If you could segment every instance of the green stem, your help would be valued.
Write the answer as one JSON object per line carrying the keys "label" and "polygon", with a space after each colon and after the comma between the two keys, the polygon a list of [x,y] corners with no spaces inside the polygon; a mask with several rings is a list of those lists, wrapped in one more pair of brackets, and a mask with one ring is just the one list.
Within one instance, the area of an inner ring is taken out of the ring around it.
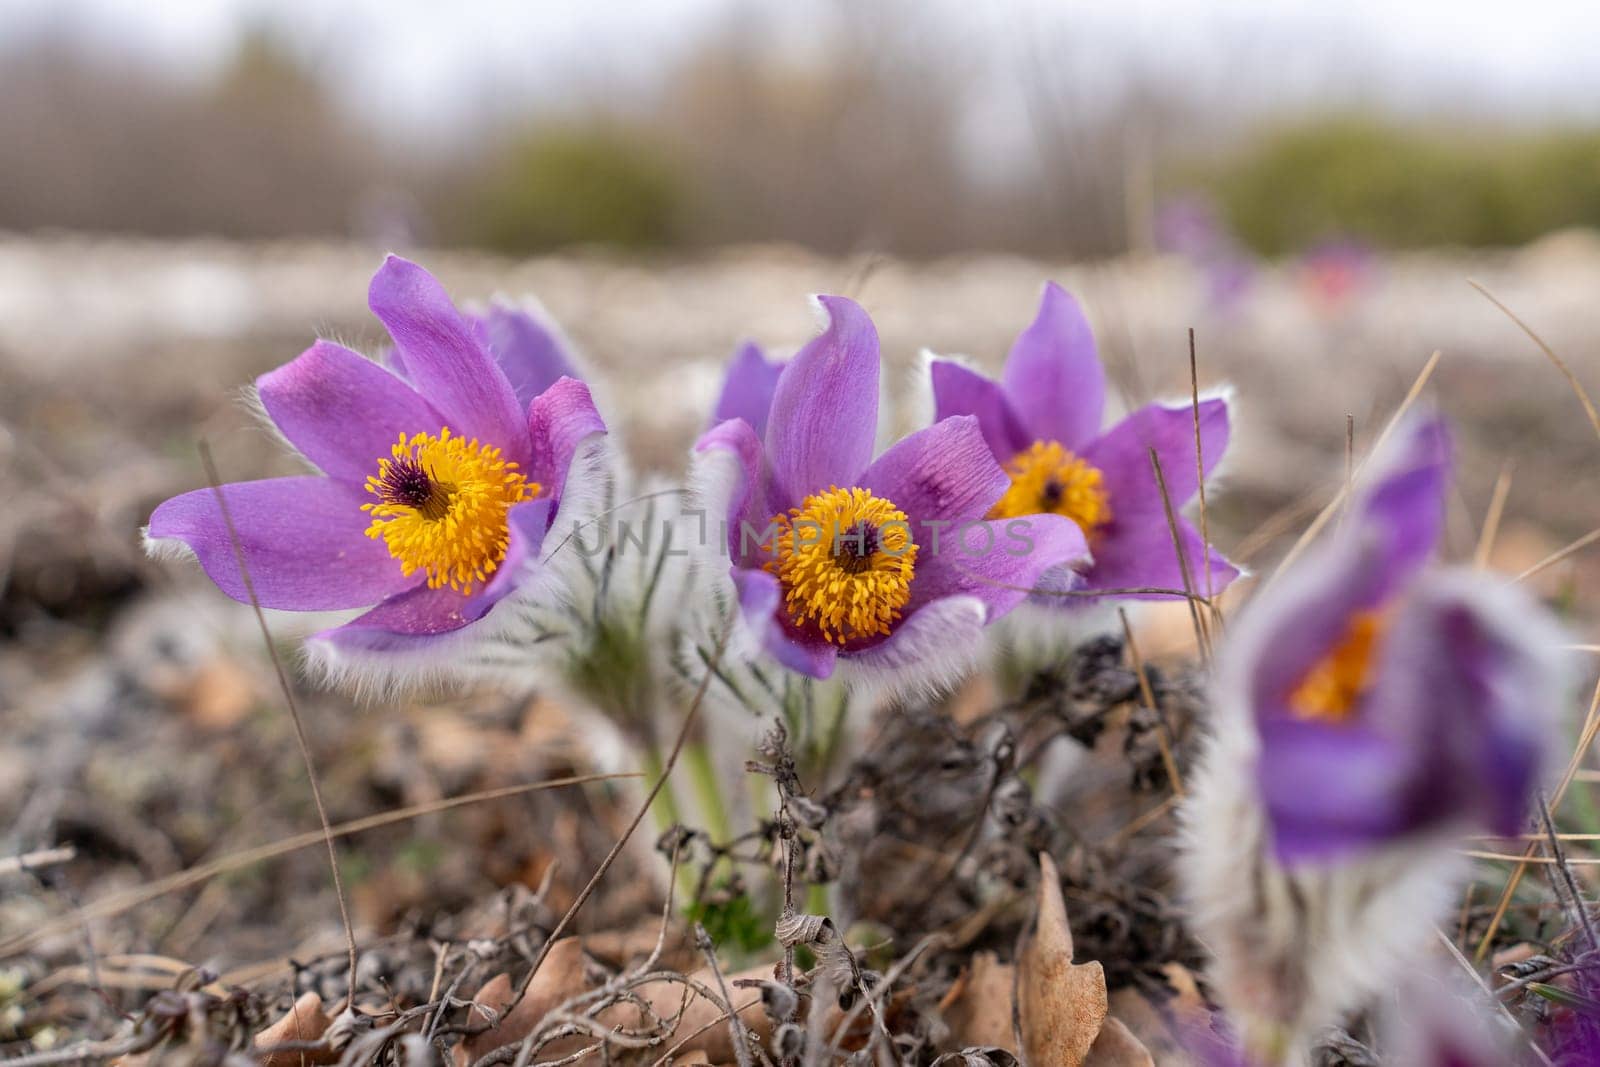
{"label": "green stem", "polygon": [[[651,814],[659,831],[664,832],[673,825],[681,823],[681,811],[672,784],[669,780],[663,786],[651,807]],[[664,763],[653,741],[648,741],[642,748],[645,777],[643,784],[646,791],[654,787],[655,782],[661,778],[664,771]]]}
{"label": "green stem", "polygon": [[733,837],[728,811],[720,785],[716,765],[708,745],[704,741],[687,744],[684,754],[695,798],[700,810],[699,815],[705,821],[707,830],[716,844],[727,844]]}
{"label": "green stem", "polygon": [[[663,833],[673,826],[682,824],[681,811],[671,780],[665,782],[651,807],[651,814],[659,833]],[[644,788],[648,791],[662,776],[665,767],[662,758],[652,739],[641,746],[641,755],[644,765],[645,775]],[[697,875],[692,865],[681,863],[676,867],[677,908],[681,910],[690,904],[697,882]]]}
{"label": "green stem", "polygon": [[808,914],[821,915],[829,915],[830,904],[828,886],[821,884],[812,884],[807,887],[806,902],[806,910]]}

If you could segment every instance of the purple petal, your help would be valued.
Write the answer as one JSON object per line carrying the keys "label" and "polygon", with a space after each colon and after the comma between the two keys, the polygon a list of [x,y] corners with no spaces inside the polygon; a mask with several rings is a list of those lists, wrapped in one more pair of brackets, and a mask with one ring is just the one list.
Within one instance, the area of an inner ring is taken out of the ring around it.
{"label": "purple petal", "polygon": [[563,493],[575,453],[584,440],[594,435],[607,433],[606,427],[585,384],[571,378],[562,378],[534,399],[529,406],[525,439],[531,443],[532,458],[526,465],[529,477],[541,484],[543,491],[558,506]]}
{"label": "purple petal", "polygon": [[[371,499],[367,494],[319,476],[300,476],[225,485],[223,491],[257,598],[263,607],[291,610],[335,610],[366,606],[423,582],[421,573],[405,578],[382,540],[365,537],[370,518],[360,507]],[[152,541],[177,540],[192,548],[205,572],[225,594],[244,603],[250,601],[232,542],[214,491],[208,487],[171,498],[159,506],[151,517],[147,535]]]}
{"label": "purple petal", "polygon": [[1496,833],[1515,834],[1526,828],[1529,801],[1550,747],[1566,685],[1555,649],[1563,639],[1544,611],[1517,591],[1481,574],[1433,574],[1423,577],[1400,614],[1392,620],[1373,692],[1361,711],[1364,720],[1389,735],[1415,761],[1416,776],[1404,801],[1408,827],[1466,818]]}
{"label": "purple petal", "polygon": [[438,433],[447,421],[405,382],[369,359],[332,342],[320,340],[294,360],[256,380],[262,405],[287,440],[330,477],[360,486],[390,452],[400,435],[421,432]]}
{"label": "purple petal", "polygon": [[[1200,533],[1187,519],[1176,518],[1183,555],[1181,563],[1164,514],[1156,516],[1145,515],[1141,521],[1120,515],[1101,528],[1092,546],[1095,561],[1085,574],[1084,590],[1114,590],[1148,588],[1175,590],[1178,594],[1118,594],[1133,599],[1170,599],[1190,587],[1196,595],[1205,596],[1221,591],[1239,576],[1240,571],[1212,546],[1208,566]],[[1191,585],[1186,587],[1182,564],[1187,563]]]}
{"label": "purple petal", "polygon": [[1313,547],[1291,570],[1278,576],[1245,608],[1232,632],[1228,654],[1245,682],[1251,703],[1259,719],[1286,716],[1289,696],[1312,668],[1342,641],[1358,613],[1375,609],[1398,593],[1371,544],[1355,539],[1343,538]]}
{"label": "purple petal", "polygon": [[553,504],[544,497],[516,505],[507,514],[510,537],[507,554],[488,583],[467,596],[446,586],[435,589],[422,587],[391,597],[347,624],[316,634],[316,640],[325,640],[345,650],[388,653],[418,651],[482,619],[499,601],[515,590],[527,566],[536,560],[548,527]]}
{"label": "purple petal", "polygon": [[834,646],[820,638],[809,640],[787,625],[781,612],[782,596],[781,585],[776,577],[766,571],[734,567],[731,572],[739,595],[741,615],[757,634],[763,648],[786,667],[816,679],[826,679],[833,673],[838,653]]}
{"label": "purple petal", "polygon": [[1037,515],[1017,519],[971,522],[944,532],[937,540],[919,541],[911,599],[905,612],[908,619],[924,605],[955,595],[975,596],[986,605],[988,623],[1000,617],[1040,588],[1040,580],[1052,569],[1079,563],[1089,556],[1082,530],[1070,520],[1057,515]]}
{"label": "purple petal", "polygon": [[768,359],[760,347],[752,342],[745,342],[739,349],[728,368],[710,425],[715,425],[736,418],[745,420],[760,438],[765,435],[768,418],[778,380],[784,366],[782,361]]}
{"label": "purple petal", "polygon": [[1390,620],[1377,656],[1375,685],[1357,708],[1357,719],[1334,725],[1301,721],[1280,714],[1261,723],[1261,773],[1265,800],[1280,853],[1299,858],[1323,859],[1383,840],[1446,825],[1513,834],[1525,829],[1529,800],[1547,758],[1565,688],[1549,651],[1562,639],[1539,607],[1482,575],[1428,576]]}
{"label": "purple petal", "polygon": [[539,309],[530,309],[497,303],[479,318],[491,350],[513,389],[519,406],[523,408],[562,377],[579,378],[570,358],[567,344],[558,327]]}
{"label": "purple petal", "polygon": [[1378,456],[1368,487],[1352,504],[1352,516],[1325,541],[1313,547],[1295,566],[1277,576],[1241,617],[1243,632],[1236,628],[1231,646],[1244,651],[1252,702],[1259,715],[1282,715],[1286,698],[1310,668],[1333,649],[1348,630],[1352,616],[1391,601],[1411,582],[1429,555],[1441,529],[1448,472],[1447,438],[1442,423],[1432,420],[1403,425],[1392,446]]}
{"label": "purple petal", "polygon": [[872,491],[878,497],[887,499],[907,514],[913,538],[920,542],[928,522],[961,522],[983,518],[1009,487],[1009,479],[996,462],[973,415],[948,418],[907,436],[888,449],[863,472],[855,484]]}
{"label": "purple petal", "polygon": [[810,494],[830,487],[851,485],[872,459],[878,415],[879,361],[877,331],[863,309],[844,297],[824,296],[817,298],[830,317],[826,331],[803,348],[782,371],[773,396],[764,448],[773,472],[773,503],[784,511]]}
{"label": "purple petal", "polygon": [[[1158,454],[1169,500],[1175,511],[1185,506],[1198,492],[1195,446],[1194,410],[1191,405],[1166,406],[1153,403],[1135,411],[1087,447],[1081,455],[1102,473],[1114,519],[1127,514],[1130,521],[1144,522],[1154,517],[1164,525],[1164,506],[1150,458],[1151,448]],[[1208,477],[1227,449],[1230,433],[1229,401],[1222,397],[1211,397],[1200,402],[1200,433],[1202,456]]]}
{"label": "purple petal", "polygon": [[1056,441],[1074,451],[1079,451],[1098,434],[1103,415],[1105,382],[1092,331],[1077,301],[1056,283],[1046,283],[1036,320],[1018,336],[1008,356],[1001,379],[1006,395],[1031,438]]}
{"label": "purple petal", "polygon": [[[1102,472],[1112,518],[1097,531],[1093,547],[1096,562],[1087,575],[1086,587],[1108,589],[1150,587],[1185,589],[1179,558],[1149,454],[1152,448],[1160,458],[1163,478],[1177,522],[1181,544],[1196,594],[1207,595],[1207,564],[1199,533],[1177,513],[1199,490],[1195,459],[1194,414],[1192,406],[1149,405],[1134,412],[1087,448],[1083,458]],[[1222,397],[1200,402],[1201,450],[1208,475],[1225,451],[1229,435],[1228,404]],[[1209,590],[1222,591],[1240,572],[1213,548],[1210,558]]]}
{"label": "purple petal", "polygon": [[983,629],[989,620],[989,606],[977,597],[956,595],[927,603],[896,625],[891,633],[877,644],[851,655],[849,662],[876,671],[903,671],[916,668],[918,681],[939,683],[940,664],[958,668],[966,666],[982,646]]}
{"label": "purple petal", "polygon": [[1388,838],[1404,829],[1402,799],[1412,770],[1409,761],[1388,739],[1358,725],[1332,725],[1283,719],[1263,725],[1258,777],[1277,855],[1282,862],[1324,861]]}
{"label": "purple petal", "polygon": [[[765,540],[762,534],[775,514],[768,504],[762,445],[749,425],[740,418],[719,424],[701,437],[694,448],[697,453],[719,451],[728,453],[736,462],[732,473],[737,479],[735,484],[717,487],[714,496],[727,502],[725,514],[726,536],[730,556],[736,563],[747,564],[755,552],[756,546]],[[708,486],[701,486],[702,494],[710,495]]]}
{"label": "purple petal", "polygon": [[948,360],[934,360],[929,369],[935,404],[935,419],[939,420],[958,415],[972,415],[977,417],[985,439],[996,459],[1003,463],[1028,447],[1034,439],[1024,427],[998,383],[959,364]]}
{"label": "purple petal", "polygon": [[523,411],[507,378],[494,359],[473,323],[458,311],[437,279],[417,265],[391,254],[373,278],[369,291],[369,307],[389,331],[411,383],[461,434],[502,448],[507,458],[525,466],[529,458]]}
{"label": "purple petal", "polygon": [[1372,470],[1363,479],[1363,487],[1352,507],[1359,519],[1353,525],[1357,534],[1380,543],[1375,562],[1384,567],[1390,584],[1398,584],[1422,566],[1432,554],[1442,531],[1451,462],[1451,445],[1447,423],[1435,416],[1410,419],[1397,428],[1390,445],[1372,459]]}

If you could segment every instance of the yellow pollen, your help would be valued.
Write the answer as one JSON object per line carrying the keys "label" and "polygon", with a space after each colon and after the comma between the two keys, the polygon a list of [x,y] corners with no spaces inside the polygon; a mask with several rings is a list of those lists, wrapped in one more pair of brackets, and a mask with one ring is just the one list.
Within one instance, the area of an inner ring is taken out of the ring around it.
{"label": "yellow pollen", "polygon": [[403,576],[425,570],[429,589],[447,586],[469,595],[475,584],[486,581],[505,557],[509,541],[507,513],[514,504],[536,497],[542,488],[519,472],[516,463],[503,460],[499,449],[453,435],[445,427],[437,434],[400,434],[389,458],[380,458],[377,474],[367,478],[366,487],[379,501],[361,506],[374,517],[365,532],[369,538],[384,540],[392,557],[400,561]]}
{"label": "yellow pollen", "polygon": [[829,491],[807,496],[801,506],[771,520],[778,530],[766,547],[773,557],[764,567],[780,578],[790,619],[798,627],[815,626],[826,640],[842,645],[851,640],[887,634],[908,601],[918,548],[905,513],[867,489],[830,487]]}
{"label": "yellow pollen", "polygon": [[1037,441],[1004,464],[1012,485],[990,511],[989,519],[1006,519],[1046,513],[1062,515],[1075,521],[1087,537],[1091,537],[1112,518],[1109,496],[1104,487],[1102,472],[1055,441]]}
{"label": "yellow pollen", "polygon": [[1386,625],[1386,617],[1381,611],[1368,611],[1355,614],[1339,643],[1307,672],[1288,698],[1289,709],[1297,717],[1308,720],[1340,723],[1349,717],[1371,685],[1374,655]]}

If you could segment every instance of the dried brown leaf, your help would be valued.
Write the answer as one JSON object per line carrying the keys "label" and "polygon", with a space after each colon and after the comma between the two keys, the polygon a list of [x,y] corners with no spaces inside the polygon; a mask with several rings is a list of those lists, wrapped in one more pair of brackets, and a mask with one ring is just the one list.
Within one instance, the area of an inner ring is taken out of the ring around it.
{"label": "dried brown leaf", "polygon": [[[323,1010],[320,996],[314,992],[307,992],[298,999],[284,1016],[258,1033],[253,1041],[255,1049],[266,1049],[285,1044],[319,1041],[332,1023]],[[266,1056],[261,1060],[262,1067],[298,1067],[302,1064],[331,1064],[339,1061],[340,1053],[330,1050],[297,1050],[277,1052]]]}
{"label": "dried brown leaf", "polygon": [[1154,1060],[1151,1053],[1131,1030],[1114,1016],[1108,1016],[1084,1061],[1085,1067],[1154,1067]]}
{"label": "dried brown leaf", "polygon": [[1012,1010],[1015,969],[1013,965],[1000,963],[993,952],[978,952],[972,958],[971,966],[961,974],[941,1002],[940,1010],[951,1031],[950,1044],[959,1047],[988,1046],[1014,1050],[1016,1045],[1012,1022]]}
{"label": "dried brown leaf", "polygon": [[1074,964],[1072,939],[1057,869],[1048,855],[1042,853],[1037,927],[1022,953],[1018,986],[1021,1030],[1027,1062],[1054,1067],[1076,1067],[1084,1062],[1107,1017],[1109,1001],[1102,966],[1097,962]]}
{"label": "dried brown leaf", "polygon": [[[465,1067],[493,1049],[520,1042],[532,1032],[552,1009],[585,990],[583,946],[580,938],[568,936],[555,943],[521,999],[489,1030],[467,1037],[455,1050],[456,1067]],[[500,974],[486,982],[472,999],[499,1014],[514,998],[514,987],[508,975]],[[577,1051],[585,1044],[580,1037],[555,1041],[542,1050],[543,1058],[554,1058]],[[468,1015],[469,1024],[482,1024],[491,1017],[475,1007]]]}

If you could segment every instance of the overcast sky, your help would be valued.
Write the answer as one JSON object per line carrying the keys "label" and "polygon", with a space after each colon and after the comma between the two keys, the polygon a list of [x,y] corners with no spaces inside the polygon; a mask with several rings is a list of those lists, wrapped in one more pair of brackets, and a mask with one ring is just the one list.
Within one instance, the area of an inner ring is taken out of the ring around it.
{"label": "overcast sky", "polygon": [[[447,125],[489,98],[558,100],[573,85],[645,86],[699,37],[749,0],[140,0],[0,0],[0,47],[48,30],[110,52],[135,56],[177,73],[209,74],[227,57],[241,28],[257,21],[284,31],[354,106],[392,124]],[[1476,94],[1474,104],[1534,117],[1554,115],[1600,118],[1600,3],[1593,0],[1520,0],[1516,4],[1444,0],[1133,0],[1099,3],[1000,0],[979,4],[925,0],[901,5],[908,11],[933,9],[1003,68],[1007,48],[1034,35],[1095,36],[1115,55],[1138,54],[1188,76],[1231,77],[1238,69],[1237,41],[1252,38],[1263,63],[1277,63],[1264,92],[1317,94],[1340,82],[1341,57],[1349,56],[1348,89],[1380,93],[1403,104],[1435,99],[1441,91]],[[786,35],[803,44],[807,20],[826,5],[819,0],[771,3],[787,22]],[[1299,48],[1317,56],[1314,71],[1297,78]]]}

